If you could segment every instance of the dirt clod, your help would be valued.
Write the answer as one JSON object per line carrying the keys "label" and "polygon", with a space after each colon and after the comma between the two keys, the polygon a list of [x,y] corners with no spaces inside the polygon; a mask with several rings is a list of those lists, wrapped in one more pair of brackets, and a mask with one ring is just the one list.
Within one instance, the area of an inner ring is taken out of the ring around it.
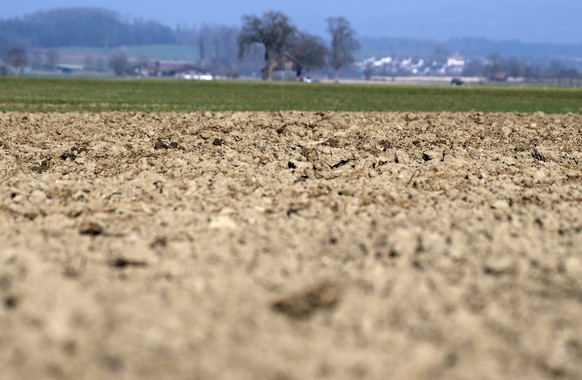
{"label": "dirt clod", "polygon": [[8,295],[8,296],[4,298],[4,305],[6,309],[16,309],[18,305],[19,301],[19,299],[14,295]]}
{"label": "dirt clod", "polygon": [[170,141],[162,139],[158,139],[154,144],[154,148],[155,150],[164,149],[170,149],[171,145]]}
{"label": "dirt clod", "polygon": [[147,262],[143,261],[130,259],[123,257],[118,257],[110,261],[110,265],[115,268],[120,269],[124,269],[130,267],[145,267],[148,265]]}
{"label": "dirt clod", "polygon": [[423,152],[422,157],[424,161],[441,160],[443,159],[444,155],[442,150],[431,150]]}
{"label": "dirt clod", "polygon": [[166,236],[156,236],[150,244],[151,249],[152,248],[161,247],[166,247],[168,244],[168,240]]}
{"label": "dirt clod", "polygon": [[494,275],[498,275],[507,274],[514,272],[516,268],[515,263],[510,257],[506,257],[502,256],[503,257],[496,257],[488,259],[484,267],[484,270],[486,274]]}
{"label": "dirt clod", "polygon": [[71,149],[70,151],[73,153],[78,155],[84,153],[88,153],[89,151],[89,150],[88,146],[80,144],[81,145],[74,145]]}
{"label": "dirt clod", "polygon": [[341,298],[341,288],[336,282],[330,281],[322,281],[322,282],[298,292],[285,296],[272,303],[273,309],[290,317],[297,318],[305,318],[310,316],[315,312],[322,309],[328,309],[337,305]]}
{"label": "dirt clod", "polygon": [[74,152],[70,151],[65,151],[67,152],[64,152],[59,156],[61,160],[66,161],[66,160],[73,161],[77,158],[77,156]]}
{"label": "dirt clod", "polygon": [[79,231],[81,235],[86,235],[95,236],[100,235],[104,233],[104,228],[99,224],[95,222],[85,222],[80,225]]}
{"label": "dirt clod", "polygon": [[36,165],[31,167],[30,170],[32,171],[40,174],[41,173],[48,171],[50,167],[49,163],[49,159],[46,159],[42,161],[40,165]]}

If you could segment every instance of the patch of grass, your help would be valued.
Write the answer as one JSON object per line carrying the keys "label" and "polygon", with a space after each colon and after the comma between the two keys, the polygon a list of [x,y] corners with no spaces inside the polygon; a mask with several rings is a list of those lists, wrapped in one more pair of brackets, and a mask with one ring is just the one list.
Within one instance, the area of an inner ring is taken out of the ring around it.
{"label": "patch of grass", "polygon": [[194,81],[139,79],[100,79],[5,77],[0,79],[0,111],[45,112],[59,112],[144,111],[148,112],[167,111],[281,111],[285,110],[314,111],[430,111],[534,112],[539,111],[550,113],[582,112],[582,89],[526,87],[469,87],[370,85],[277,83],[233,81]]}

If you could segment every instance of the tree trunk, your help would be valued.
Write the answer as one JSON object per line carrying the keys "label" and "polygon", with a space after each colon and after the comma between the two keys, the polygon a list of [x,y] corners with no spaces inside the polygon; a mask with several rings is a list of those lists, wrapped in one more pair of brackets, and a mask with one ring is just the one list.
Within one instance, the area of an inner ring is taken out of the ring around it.
{"label": "tree trunk", "polygon": [[267,66],[267,80],[270,81],[272,80],[272,62],[270,61],[268,61]]}
{"label": "tree trunk", "polygon": [[270,81],[272,80],[272,72],[273,54],[267,50],[265,54],[267,71],[267,80]]}

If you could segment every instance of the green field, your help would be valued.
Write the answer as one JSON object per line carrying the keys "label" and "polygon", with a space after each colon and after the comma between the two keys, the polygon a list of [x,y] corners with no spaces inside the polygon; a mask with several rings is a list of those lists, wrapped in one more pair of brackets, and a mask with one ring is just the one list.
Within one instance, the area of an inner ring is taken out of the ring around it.
{"label": "green field", "polygon": [[476,87],[368,85],[280,83],[233,81],[193,81],[138,79],[84,79],[62,78],[0,77],[0,111],[44,112],[103,111],[274,111],[287,110],[310,111],[433,111],[534,112],[539,111],[550,113],[582,112],[582,89],[526,87]]}

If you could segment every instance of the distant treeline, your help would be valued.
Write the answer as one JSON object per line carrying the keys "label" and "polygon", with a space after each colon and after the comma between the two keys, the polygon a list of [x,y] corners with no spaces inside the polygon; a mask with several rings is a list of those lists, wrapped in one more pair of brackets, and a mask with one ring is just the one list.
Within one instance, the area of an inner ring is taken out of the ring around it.
{"label": "distant treeline", "polygon": [[172,29],[154,21],[132,20],[125,20],[116,12],[104,9],[78,7],[49,10],[39,12],[19,18],[0,20],[0,45],[7,46],[50,48],[75,46],[96,47],[115,47],[125,45],[158,44],[172,44],[176,42],[176,33]]}
{"label": "distant treeline", "polygon": [[[41,11],[18,18],[0,20],[0,47],[51,48],[76,46],[95,47],[114,47],[136,45],[190,43],[198,44],[198,35],[193,42],[193,28],[181,28],[173,29],[151,20],[127,20],[115,11],[97,8],[75,7]],[[501,55],[537,60],[552,57],[582,57],[582,44],[570,45],[539,43],[526,43],[518,41],[494,41],[483,38],[457,38],[444,41],[425,39],[390,37],[361,37],[359,39],[361,47],[359,55],[363,57],[375,56],[404,55],[429,57],[435,55],[450,54],[458,51],[466,57],[485,57],[493,53]],[[221,33],[238,31],[238,26],[221,26]],[[206,29],[202,34],[209,34]]]}

